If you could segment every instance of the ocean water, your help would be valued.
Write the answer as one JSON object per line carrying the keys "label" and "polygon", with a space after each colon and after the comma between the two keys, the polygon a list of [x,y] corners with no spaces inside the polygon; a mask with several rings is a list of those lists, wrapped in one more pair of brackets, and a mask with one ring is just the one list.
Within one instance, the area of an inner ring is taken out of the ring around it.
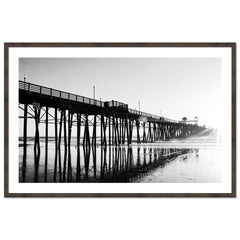
{"label": "ocean water", "polygon": [[40,156],[39,161],[34,158],[34,138],[28,138],[27,144],[27,153],[26,162],[23,161],[23,150],[21,138],[19,140],[19,182],[83,182],[128,182],[137,183],[141,182],[148,183],[185,183],[189,182],[204,183],[214,183],[221,182],[221,163],[220,159],[221,149],[221,144],[214,134],[210,136],[200,136],[180,141],[176,141],[148,143],[140,144],[134,143],[130,146],[124,145],[117,147],[113,146],[105,147],[101,147],[99,143],[94,147],[87,148],[80,145],[80,152],[78,153],[76,138],[72,138],[70,149],[65,152],[64,146],[62,141],[60,154],[58,150],[56,159],[56,152],[54,138],[49,138],[48,145],[48,157],[46,162],[45,155],[45,139],[40,137]]}

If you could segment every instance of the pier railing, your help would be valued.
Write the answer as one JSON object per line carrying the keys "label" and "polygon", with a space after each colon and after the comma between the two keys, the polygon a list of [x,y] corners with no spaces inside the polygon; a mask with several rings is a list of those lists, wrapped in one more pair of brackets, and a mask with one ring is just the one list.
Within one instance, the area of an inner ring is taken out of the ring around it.
{"label": "pier railing", "polygon": [[41,95],[46,95],[52,97],[50,98],[54,97],[65,100],[69,100],[88,104],[97,106],[102,107],[104,107],[104,102],[86,97],[58,90],[51,88],[46,87],[34,84],[27,82],[19,81],[19,89],[27,91],[30,95],[31,92],[37,93]]}
{"label": "pier railing", "polygon": [[[76,102],[88,104],[104,108],[104,101],[101,101],[78,95],[66,92],[51,88],[43,86],[42,86],[28,82],[26,82],[19,80],[19,89],[28,92],[28,94],[35,93],[39,94],[40,96],[43,95],[48,96],[51,98],[57,98],[65,100],[75,101]],[[158,115],[151,114],[133,109],[128,108],[128,112],[132,114],[154,119],[158,121],[170,122],[175,123],[179,123],[179,121],[177,121],[167,118],[158,116]],[[114,103],[119,103],[116,101],[111,101]]]}
{"label": "pier railing", "polygon": [[161,117],[157,115],[152,114],[140,111],[132,109],[128,109],[129,112],[133,114],[141,116],[155,119],[161,121],[165,121],[175,123],[179,123],[179,121],[173,120],[165,117]]}

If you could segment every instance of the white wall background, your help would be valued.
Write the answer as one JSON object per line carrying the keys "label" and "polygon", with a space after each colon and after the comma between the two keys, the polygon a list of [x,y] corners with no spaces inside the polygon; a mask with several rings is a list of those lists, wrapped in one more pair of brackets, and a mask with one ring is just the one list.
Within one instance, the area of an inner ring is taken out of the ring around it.
{"label": "white wall background", "polygon": [[[163,1],[131,1],[127,0],[117,1],[76,1],[70,0],[66,1],[52,0],[30,1],[2,0],[0,4],[0,38],[1,42],[0,53],[0,73],[1,77],[0,88],[3,94],[3,42],[37,41],[42,42],[106,42],[110,41],[149,42],[190,42],[212,42],[231,41],[240,43],[239,21],[240,21],[238,1],[228,0],[213,0],[189,1],[185,0]],[[239,198],[233,199],[3,199],[3,136],[1,136],[0,187],[0,239],[7,240],[17,239],[21,240],[40,239],[158,239],[182,239],[186,240],[195,239],[239,239],[240,205]],[[3,116],[3,95],[1,99],[1,112]],[[1,133],[3,133],[3,117],[1,116]]]}

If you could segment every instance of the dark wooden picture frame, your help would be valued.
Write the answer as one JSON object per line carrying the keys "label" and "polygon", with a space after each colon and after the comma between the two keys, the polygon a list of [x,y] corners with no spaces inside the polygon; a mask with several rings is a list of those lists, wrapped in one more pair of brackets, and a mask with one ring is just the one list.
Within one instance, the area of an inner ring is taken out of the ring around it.
{"label": "dark wooden picture frame", "polygon": [[[4,43],[4,196],[7,197],[236,197],[236,43],[184,43],[15,43]],[[75,47],[110,48],[114,47],[115,48],[143,48],[196,48],[231,48],[231,86],[232,84],[231,95],[232,99],[231,106],[232,137],[231,146],[231,186],[232,188],[230,193],[157,193],[15,193],[9,192],[9,151],[12,151],[9,148],[9,128],[11,127],[9,124],[9,102],[9,48],[40,48],[42,47],[47,48],[71,48]]]}

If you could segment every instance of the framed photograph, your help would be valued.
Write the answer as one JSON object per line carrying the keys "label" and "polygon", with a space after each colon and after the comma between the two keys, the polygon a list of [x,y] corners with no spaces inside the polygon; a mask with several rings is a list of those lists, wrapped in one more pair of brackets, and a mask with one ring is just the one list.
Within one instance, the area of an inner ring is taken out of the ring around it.
{"label": "framed photograph", "polygon": [[5,43],[5,57],[4,61],[5,79],[4,93],[5,107],[4,112],[5,172],[5,197],[236,197],[236,43]]}

